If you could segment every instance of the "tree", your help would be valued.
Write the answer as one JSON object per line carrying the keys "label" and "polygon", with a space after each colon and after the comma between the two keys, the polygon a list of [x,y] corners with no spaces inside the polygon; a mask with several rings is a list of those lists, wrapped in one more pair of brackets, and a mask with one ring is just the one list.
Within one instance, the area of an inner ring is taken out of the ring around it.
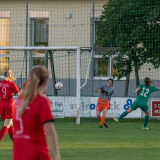
{"label": "tree", "polygon": [[107,53],[106,57],[116,55],[115,57],[116,63],[113,67],[116,69],[118,74],[116,75],[119,79],[125,75],[127,76],[135,68],[135,74],[137,82],[136,85],[139,85],[139,80],[138,71],[144,63],[149,63],[153,64],[154,68],[158,68],[160,65],[160,0],[154,0],[156,1],[150,0],[109,0],[103,7],[102,16],[101,14],[100,20],[103,21],[102,26],[98,28],[98,30],[96,34],[97,38],[96,45],[103,47],[118,47],[119,49],[115,52]]}

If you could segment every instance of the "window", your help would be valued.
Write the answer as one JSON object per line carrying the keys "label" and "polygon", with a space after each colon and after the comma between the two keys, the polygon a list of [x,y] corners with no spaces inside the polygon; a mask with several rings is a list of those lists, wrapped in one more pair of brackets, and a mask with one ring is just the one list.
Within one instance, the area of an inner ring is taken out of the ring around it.
{"label": "window", "polygon": [[105,60],[102,58],[102,55],[95,55],[94,58],[94,64],[95,68],[94,72],[94,76],[99,77],[107,77],[109,73],[108,74],[109,63],[109,59]]}
{"label": "window", "polygon": [[[110,62],[110,59],[108,58],[109,59],[104,59],[103,56],[104,53],[95,52],[94,59],[94,77],[108,77],[110,73],[109,70],[110,64],[109,66]],[[99,30],[101,30],[104,22],[103,21],[99,21],[97,18],[95,21],[95,42],[97,42],[97,35]],[[101,47],[101,44],[96,44],[97,47]]]}
{"label": "window", "polygon": [[[94,79],[105,79],[109,77],[116,77],[117,74],[118,76],[118,72],[113,66],[113,64],[116,63],[113,57],[109,57],[104,59],[103,55],[106,55],[107,52],[105,51],[96,51],[94,57]],[[97,38],[98,31],[103,29],[103,27],[104,21],[99,21],[97,18],[95,21],[95,30],[94,28],[95,34],[95,42],[97,42]],[[101,48],[102,44],[101,46],[100,41],[98,45],[98,42],[96,45],[97,48]]]}
{"label": "window", "polygon": [[[10,23],[9,18],[0,18],[0,46],[3,47],[8,47],[9,45],[9,37]],[[0,53],[0,75],[3,75],[4,71],[9,68],[9,51],[7,50],[1,50]]]}
{"label": "window", "polygon": [[[31,19],[31,46],[48,46],[48,19],[44,18],[43,19],[37,18],[39,19]],[[43,51],[34,51],[33,56],[33,65],[42,64],[43,66],[44,62],[45,52]]]}

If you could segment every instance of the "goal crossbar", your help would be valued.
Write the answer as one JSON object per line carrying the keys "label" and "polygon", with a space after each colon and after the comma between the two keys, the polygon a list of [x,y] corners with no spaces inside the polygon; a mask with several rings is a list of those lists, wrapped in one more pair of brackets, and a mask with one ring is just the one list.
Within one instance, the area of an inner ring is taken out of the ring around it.
{"label": "goal crossbar", "polygon": [[55,46],[41,47],[21,47],[17,46],[19,47],[0,47],[0,50],[23,50],[27,51],[40,50],[47,50],[62,51],[77,51],[75,50],[79,49],[83,51],[88,51],[92,49],[90,47],[86,47],[72,46]]}

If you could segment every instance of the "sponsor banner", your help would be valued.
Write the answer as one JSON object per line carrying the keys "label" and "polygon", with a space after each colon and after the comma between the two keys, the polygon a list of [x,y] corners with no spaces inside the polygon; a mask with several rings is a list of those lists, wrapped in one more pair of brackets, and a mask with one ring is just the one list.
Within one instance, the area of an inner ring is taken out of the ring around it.
{"label": "sponsor banner", "polygon": [[160,100],[151,100],[151,116],[154,117],[160,117]]}
{"label": "sponsor banner", "polygon": [[[76,115],[76,97],[57,97],[49,96],[48,98],[50,99],[52,112],[55,117],[75,117]],[[131,105],[135,99],[136,98],[118,98],[114,97],[111,99],[110,106],[110,110],[108,111],[106,116],[110,118],[114,117],[118,117],[121,113],[127,110]],[[99,97],[81,97],[81,107],[80,105],[81,113],[81,117],[96,117],[96,106],[98,98]],[[138,110],[132,112],[125,117],[127,118],[141,118],[141,111],[140,109],[136,109]]]}
{"label": "sponsor banner", "polygon": [[[76,117],[76,97],[60,97],[48,96],[49,99],[51,104],[51,109],[54,116],[55,117],[59,118],[70,117]],[[108,111],[106,116],[109,118],[117,117],[123,112],[127,110],[131,105],[134,102],[135,98],[128,98],[114,97],[111,99],[110,106],[110,110]],[[98,98],[99,97],[81,97],[81,104],[80,109],[81,117],[96,117],[96,106]],[[152,116],[160,116],[160,101],[153,101],[151,102],[152,108]],[[125,117],[126,118],[141,118],[141,110],[138,108],[137,110],[132,112]],[[15,101],[17,97],[15,95],[14,99]]]}

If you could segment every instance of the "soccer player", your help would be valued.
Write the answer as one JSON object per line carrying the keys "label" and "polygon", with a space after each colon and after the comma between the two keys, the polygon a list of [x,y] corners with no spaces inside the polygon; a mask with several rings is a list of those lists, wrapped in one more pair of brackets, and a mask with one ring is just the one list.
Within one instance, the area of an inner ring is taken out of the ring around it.
{"label": "soccer player", "polygon": [[[23,85],[22,87],[21,94],[22,92],[26,87],[28,80],[26,80]],[[46,97],[46,91],[44,89],[43,93]],[[43,89],[43,88],[42,87],[42,89]]]}
{"label": "soccer player", "polygon": [[[105,122],[106,116],[106,114],[110,107],[109,107],[112,94],[114,93],[114,89],[112,87],[113,83],[113,79],[111,78],[110,77],[107,81],[107,85],[102,85],[98,87],[97,86],[96,92],[100,92],[100,95],[97,103],[96,112],[97,117],[100,122],[100,127],[101,129],[103,125],[107,128],[108,128],[108,124]],[[101,111],[102,113],[102,118],[101,115]]]}
{"label": "soccer player", "polygon": [[[149,119],[149,108],[147,104],[148,100],[149,97],[152,92],[156,91],[160,91],[160,87],[158,86],[156,82],[152,81],[151,81],[149,77],[146,77],[144,80],[144,84],[140,84],[138,88],[135,90],[134,95],[136,95],[139,90],[139,92],[138,97],[136,99],[129,109],[121,114],[118,118],[113,118],[115,122],[116,121],[117,122],[126,116],[131,112],[136,109],[139,108],[144,112],[145,112],[144,126],[142,129],[144,130],[148,130],[147,126]],[[152,83],[156,86],[152,86],[151,84]]]}
{"label": "soccer player", "polygon": [[9,135],[12,141],[13,139],[13,122],[15,107],[14,98],[13,100],[13,95],[16,94],[18,95],[19,90],[17,86],[13,81],[15,80],[13,76],[13,74],[11,70],[7,69],[4,73],[5,79],[1,81],[0,82],[0,108],[1,120],[5,121],[4,122],[4,126],[1,128],[0,133],[0,142],[8,130]]}
{"label": "soccer player", "polygon": [[14,124],[15,132],[14,136],[13,151],[13,160],[51,160],[47,146],[46,142],[46,138],[48,139],[48,143],[50,144],[52,151],[55,157],[55,160],[60,160],[60,155],[58,147],[57,136],[56,131],[53,124],[54,118],[51,112],[50,103],[48,99],[43,95],[43,91],[47,88],[49,75],[47,68],[43,66],[36,66],[31,70],[30,77],[28,81],[25,89],[22,93],[18,98],[16,102],[16,108]]}

